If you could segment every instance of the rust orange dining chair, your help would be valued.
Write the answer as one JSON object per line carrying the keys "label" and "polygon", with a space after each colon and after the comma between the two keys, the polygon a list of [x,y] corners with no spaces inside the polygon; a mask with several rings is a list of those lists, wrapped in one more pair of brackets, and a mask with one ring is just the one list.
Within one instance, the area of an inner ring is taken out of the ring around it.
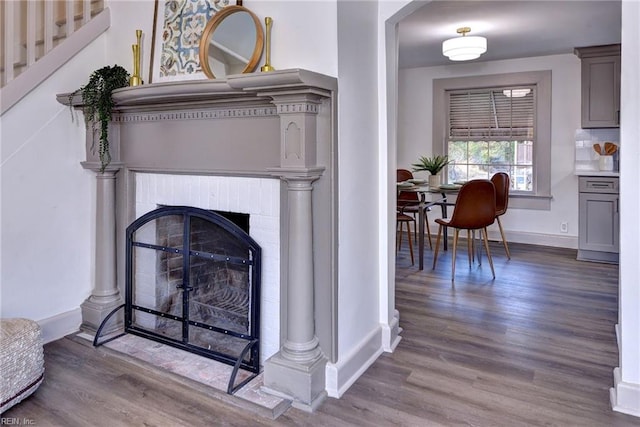
{"label": "rust orange dining chair", "polygon": [[[397,209],[400,214],[411,214],[417,221],[416,214],[419,214],[419,206],[420,200],[417,192],[411,191],[399,191],[397,198]],[[397,182],[403,182],[414,178],[412,172],[406,169],[397,169]],[[425,208],[425,227],[430,248],[433,248],[429,223],[427,215],[429,208]],[[418,233],[417,222],[416,222],[415,234],[416,240]]]}
{"label": "rust orange dining chair", "polygon": [[510,253],[501,222],[499,217],[506,213],[508,207],[508,203],[510,183],[509,175],[503,172],[500,172],[495,174],[490,178],[496,190],[496,218],[505,250],[508,259],[511,259]]}
{"label": "rust orange dining chair", "polygon": [[451,218],[448,220],[440,218],[435,220],[439,225],[434,255],[433,268],[435,270],[443,227],[451,227],[455,229],[453,240],[452,255],[452,281],[454,281],[457,244],[460,229],[467,230],[467,241],[469,262],[471,266],[473,252],[471,232],[475,230],[481,230],[483,241],[493,276],[495,280],[495,273],[488,243],[487,227],[495,222],[496,214],[496,191],[494,185],[490,180],[483,179],[469,181],[460,188]]}

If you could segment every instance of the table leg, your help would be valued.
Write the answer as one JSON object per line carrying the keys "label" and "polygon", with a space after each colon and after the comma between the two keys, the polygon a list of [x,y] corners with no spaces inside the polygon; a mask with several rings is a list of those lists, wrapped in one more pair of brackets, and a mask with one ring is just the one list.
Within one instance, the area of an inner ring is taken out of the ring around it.
{"label": "table leg", "polygon": [[419,270],[424,270],[424,229],[426,210],[424,207],[425,203],[425,197],[422,193],[420,197],[419,210],[418,241]]}
{"label": "table leg", "polygon": [[[446,206],[447,201],[446,194],[442,192],[443,199],[443,203],[441,204],[442,216],[443,219],[447,218],[447,204]],[[448,231],[447,233],[448,228],[446,227],[447,226],[443,227],[443,250],[447,252],[448,246]]]}

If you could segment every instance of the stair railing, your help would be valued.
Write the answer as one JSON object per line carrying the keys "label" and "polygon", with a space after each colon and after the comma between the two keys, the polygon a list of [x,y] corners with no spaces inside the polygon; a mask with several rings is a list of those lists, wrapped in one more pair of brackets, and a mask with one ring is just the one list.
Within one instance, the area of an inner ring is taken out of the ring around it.
{"label": "stair railing", "polygon": [[0,0],[0,22],[2,26],[0,49],[0,93],[1,97],[0,114],[5,112],[31,90],[55,71],[102,32],[106,30],[110,24],[108,9],[103,10],[103,0],[70,0],[58,1],[44,0],[8,1]]}

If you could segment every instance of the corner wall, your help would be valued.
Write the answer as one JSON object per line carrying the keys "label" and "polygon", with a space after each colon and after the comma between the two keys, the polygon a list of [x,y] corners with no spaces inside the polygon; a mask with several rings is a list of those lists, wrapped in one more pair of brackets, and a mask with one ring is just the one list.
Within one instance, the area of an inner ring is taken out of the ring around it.
{"label": "corner wall", "polygon": [[640,227],[638,223],[638,215],[640,211],[640,171],[637,166],[640,155],[640,120],[640,83],[638,79],[638,70],[640,66],[640,31],[638,25],[640,21],[640,3],[636,1],[622,1],[622,46],[621,109],[621,141],[626,142],[624,155],[621,155],[620,200],[620,258],[619,321],[617,327],[619,351],[619,367],[614,370],[614,386],[611,390],[611,403],[614,410],[640,417],[640,262]]}
{"label": "corner wall", "polygon": [[374,36],[377,31],[377,2],[342,1],[338,1],[338,69],[339,87],[338,91],[339,203],[339,277],[338,300],[339,313],[338,334],[338,363],[328,365],[326,373],[329,396],[338,397],[360,376],[382,351],[381,328],[385,327],[379,320],[379,290],[380,278],[374,265],[379,244],[377,234],[371,231],[377,229],[379,220],[377,207],[379,192],[376,186],[378,157],[376,148],[377,130],[377,41]]}

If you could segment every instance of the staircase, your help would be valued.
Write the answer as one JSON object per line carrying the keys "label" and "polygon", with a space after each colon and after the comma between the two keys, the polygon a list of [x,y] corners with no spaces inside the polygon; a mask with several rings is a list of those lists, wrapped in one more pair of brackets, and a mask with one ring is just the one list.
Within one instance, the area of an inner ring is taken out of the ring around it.
{"label": "staircase", "polygon": [[95,38],[110,26],[109,10],[104,8],[103,0],[40,0],[4,1],[0,2],[0,19],[2,30],[0,42],[0,73],[1,115]]}

